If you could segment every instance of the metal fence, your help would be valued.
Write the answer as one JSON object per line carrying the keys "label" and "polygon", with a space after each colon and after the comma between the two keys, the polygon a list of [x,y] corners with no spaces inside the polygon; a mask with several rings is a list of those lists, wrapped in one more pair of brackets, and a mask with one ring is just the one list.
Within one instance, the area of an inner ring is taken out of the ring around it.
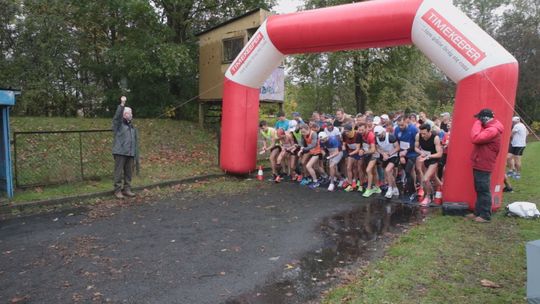
{"label": "metal fence", "polygon": [[111,130],[80,130],[76,131],[50,131],[14,132],[13,137],[14,170],[15,178],[15,185],[20,188],[59,184],[77,181],[98,179],[111,176],[114,161],[111,152],[113,136]]}

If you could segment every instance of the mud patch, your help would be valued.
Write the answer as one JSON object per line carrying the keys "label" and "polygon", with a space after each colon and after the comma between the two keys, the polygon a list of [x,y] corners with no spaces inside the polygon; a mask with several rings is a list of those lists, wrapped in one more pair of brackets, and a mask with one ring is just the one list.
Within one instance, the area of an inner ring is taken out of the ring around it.
{"label": "mud patch", "polygon": [[228,300],[224,303],[231,304],[258,303],[315,303],[321,294],[333,286],[352,280],[357,269],[367,266],[371,262],[383,256],[386,246],[394,239],[412,226],[420,223],[424,220],[426,212],[419,207],[381,200],[374,200],[351,210],[324,219],[320,225],[320,232],[324,237],[324,241],[321,247],[308,252],[299,260],[286,264],[282,272],[273,274],[264,286],[260,286],[253,291]]}

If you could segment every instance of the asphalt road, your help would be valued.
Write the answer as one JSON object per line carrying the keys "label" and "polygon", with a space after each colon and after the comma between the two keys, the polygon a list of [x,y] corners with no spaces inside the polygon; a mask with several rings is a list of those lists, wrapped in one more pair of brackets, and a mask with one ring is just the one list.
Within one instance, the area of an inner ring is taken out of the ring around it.
{"label": "asphalt road", "polygon": [[398,233],[409,223],[421,220],[418,210],[374,199],[366,200],[356,193],[314,191],[295,184],[266,185],[256,187],[253,181],[254,188],[246,193],[234,195],[193,196],[180,193],[164,200],[100,210],[99,217],[89,209],[0,221],[0,303],[268,303],[303,303],[314,300],[337,278],[336,267],[342,267],[380,256],[385,237]]}

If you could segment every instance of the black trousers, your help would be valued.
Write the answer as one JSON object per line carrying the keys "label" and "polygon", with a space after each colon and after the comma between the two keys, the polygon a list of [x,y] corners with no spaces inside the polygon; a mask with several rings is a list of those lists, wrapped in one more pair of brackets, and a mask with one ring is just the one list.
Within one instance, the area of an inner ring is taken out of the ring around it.
{"label": "black trousers", "polygon": [[132,170],[133,172],[134,157],[130,156],[121,155],[113,154],[115,163],[114,172],[114,189],[115,193],[121,191],[131,191]]}
{"label": "black trousers", "polygon": [[416,192],[415,184],[412,175],[413,170],[415,170],[416,162],[416,157],[412,158],[407,158],[407,161],[404,169],[405,171],[406,181],[406,185],[404,185],[404,190],[406,194],[412,194]]}
{"label": "black trousers", "polygon": [[491,214],[492,198],[490,190],[491,172],[487,172],[473,169],[473,173],[474,179],[475,189],[477,193],[477,198],[475,206],[475,215],[487,220],[491,220]]}

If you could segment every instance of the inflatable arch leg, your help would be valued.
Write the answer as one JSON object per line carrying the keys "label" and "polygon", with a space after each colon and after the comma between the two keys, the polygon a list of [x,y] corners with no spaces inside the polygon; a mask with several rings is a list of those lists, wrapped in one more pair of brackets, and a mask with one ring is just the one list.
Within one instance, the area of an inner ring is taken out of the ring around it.
{"label": "inflatable arch leg", "polygon": [[492,190],[494,194],[494,208],[499,207],[501,202],[502,180],[504,172],[504,152],[509,140],[509,126],[514,107],[518,72],[517,61],[501,46],[447,0],[379,0],[332,7],[284,15],[272,16],[266,20],[227,70],[223,98],[223,112],[220,163],[223,170],[230,173],[243,174],[255,169],[258,125],[259,89],[263,82],[282,61],[285,55],[298,53],[321,52],[414,44],[450,78],[458,84],[447,166],[445,172],[444,201],[466,201],[473,208],[475,201],[470,155],[472,148],[469,134],[474,114],[484,107],[491,107],[495,112],[496,116],[506,127],[503,137],[503,144],[492,179]]}

